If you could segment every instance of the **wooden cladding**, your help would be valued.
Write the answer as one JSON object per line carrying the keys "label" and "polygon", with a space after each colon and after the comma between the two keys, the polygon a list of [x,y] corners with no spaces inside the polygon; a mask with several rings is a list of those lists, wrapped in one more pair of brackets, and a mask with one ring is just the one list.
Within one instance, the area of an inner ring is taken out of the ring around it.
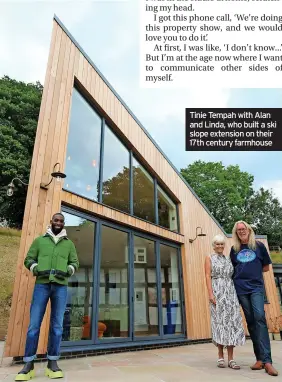
{"label": "wooden cladding", "polygon": [[132,216],[126,214],[120,211],[115,210],[111,208],[73,194],[71,192],[63,191],[62,198],[62,202],[65,205],[82,210],[82,211],[92,213],[98,216],[139,230],[148,233],[164,238],[164,239],[173,241],[180,244],[184,243],[184,239],[183,235],[178,234],[158,226]]}
{"label": "wooden cladding", "polygon": [[[75,61],[78,56],[77,49],[59,26],[55,23],[52,34],[50,51],[39,118],[33,156],[26,203],[19,255],[10,316],[5,352],[5,356],[15,356],[24,354],[26,334],[29,321],[29,312],[34,283],[34,279],[23,265],[23,260],[33,240],[44,232],[52,214],[60,210],[61,200],[61,190],[53,181],[47,191],[40,188],[40,183],[49,183],[50,175],[56,162],[64,163],[66,141],[68,132],[70,103],[73,85]],[[48,338],[49,320],[50,310],[48,305],[41,329],[38,353],[45,353]]]}
{"label": "wooden cladding", "polygon": [[[271,264],[270,266],[270,271],[264,273],[264,279],[267,299],[269,303],[265,305],[265,309],[268,325],[270,331],[275,331],[275,319],[280,316],[280,308],[279,301],[277,295],[277,291],[273,272],[273,268]],[[266,239],[258,239],[262,242],[263,242],[269,252],[269,249],[268,244]]]}
{"label": "wooden cladding", "polygon": [[[28,190],[12,305],[5,351],[5,356],[22,356],[24,352],[26,334],[29,321],[29,311],[34,283],[34,279],[23,266],[23,260],[33,239],[44,232],[52,214],[60,210],[62,203],[135,228],[182,244],[181,248],[187,329],[188,337],[192,339],[210,338],[210,313],[204,275],[204,261],[206,256],[212,252],[211,241],[216,234],[224,234],[219,226],[184,182],[168,161],[101,77],[58,23],[54,20],[50,51],[38,124]],[[72,91],[76,80],[84,90],[90,100],[102,110],[108,121],[118,134],[130,142],[134,150],[147,167],[152,169],[160,180],[180,202],[179,206],[180,234],[175,233],[141,220],[61,190],[60,186],[52,182],[48,190],[40,189],[40,182],[48,183],[55,163],[60,162],[62,172],[65,167]],[[269,303],[266,307],[268,321],[270,328],[272,320],[280,314],[272,269],[265,277],[266,290]],[[42,326],[38,351],[39,355],[46,352],[48,337],[48,326],[50,310],[48,306]],[[207,237],[199,237],[191,244],[188,239],[194,238],[197,226],[201,227]],[[231,239],[227,239],[226,252],[231,248]]]}

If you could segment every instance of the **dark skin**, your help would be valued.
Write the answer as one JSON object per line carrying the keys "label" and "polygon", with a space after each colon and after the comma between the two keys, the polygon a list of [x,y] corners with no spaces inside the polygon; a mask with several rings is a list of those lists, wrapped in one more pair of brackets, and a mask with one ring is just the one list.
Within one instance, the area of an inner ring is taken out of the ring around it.
{"label": "dark skin", "polygon": [[55,235],[58,235],[63,229],[65,224],[64,217],[64,216],[58,213],[58,214],[53,215],[51,222],[50,220],[51,228],[52,230]]}

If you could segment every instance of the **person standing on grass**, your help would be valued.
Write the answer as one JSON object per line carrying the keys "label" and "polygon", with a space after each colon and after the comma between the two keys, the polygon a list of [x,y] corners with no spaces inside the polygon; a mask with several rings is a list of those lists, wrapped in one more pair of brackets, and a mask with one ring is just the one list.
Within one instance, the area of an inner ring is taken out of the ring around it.
{"label": "person standing on grass", "polygon": [[224,255],[225,239],[222,235],[218,235],[213,238],[212,243],[214,252],[205,258],[205,271],[206,283],[209,295],[211,318],[212,337],[213,343],[218,347],[218,357],[217,366],[223,369],[226,365],[224,359],[224,348],[227,347],[228,359],[228,367],[235,370],[240,369],[240,366],[233,360],[233,351],[235,346],[240,346],[245,344],[245,336],[240,307],[232,279],[234,269],[229,256]]}
{"label": "person standing on grass", "polygon": [[40,329],[48,301],[51,300],[51,311],[49,337],[47,355],[48,363],[45,371],[45,375],[52,379],[64,377],[62,371],[56,363],[59,358],[60,346],[63,330],[63,322],[67,299],[67,290],[68,278],[78,269],[79,265],[76,249],[74,244],[67,236],[64,226],[65,222],[64,217],[61,213],[56,213],[52,219],[45,235],[35,239],[28,252],[24,262],[25,267],[36,277],[36,281],[33,294],[30,311],[30,321],[27,334],[24,358],[25,365],[15,378],[16,381],[25,381],[29,380],[35,376],[34,365],[38,344]]}
{"label": "person standing on grass", "polygon": [[256,358],[256,363],[250,368],[253,370],[259,370],[264,369],[270,376],[276,376],[279,374],[272,364],[271,349],[264,308],[264,289],[263,272],[268,272],[271,260],[266,248],[263,243],[255,240],[255,234],[251,226],[247,223],[243,221],[239,221],[235,223],[232,234],[234,244],[230,252],[230,257],[235,270],[233,278],[238,298],[244,312],[250,336],[253,343],[253,347]]}

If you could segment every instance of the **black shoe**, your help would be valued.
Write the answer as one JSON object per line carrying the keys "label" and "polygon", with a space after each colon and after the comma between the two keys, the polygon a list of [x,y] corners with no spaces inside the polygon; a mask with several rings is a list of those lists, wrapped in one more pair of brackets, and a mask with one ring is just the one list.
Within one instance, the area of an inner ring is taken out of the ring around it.
{"label": "black shoe", "polygon": [[45,376],[46,376],[52,379],[59,378],[63,378],[63,373],[61,369],[59,368],[56,360],[48,360],[47,369],[46,367]]}
{"label": "black shoe", "polygon": [[48,360],[47,368],[54,372],[58,371],[62,371],[58,366],[57,361],[55,360]]}
{"label": "black shoe", "polygon": [[15,379],[15,381],[27,381],[35,377],[34,364],[34,363],[32,360],[31,362],[27,362],[22,369],[17,375]]}

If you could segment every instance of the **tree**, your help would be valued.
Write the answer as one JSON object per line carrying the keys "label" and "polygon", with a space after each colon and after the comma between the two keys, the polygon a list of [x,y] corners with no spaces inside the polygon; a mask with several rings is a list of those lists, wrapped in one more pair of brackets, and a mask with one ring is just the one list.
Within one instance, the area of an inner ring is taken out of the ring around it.
{"label": "tree", "polygon": [[253,192],[252,184],[254,179],[252,175],[241,171],[239,167],[231,165],[226,167],[223,166],[222,162],[205,162],[199,160],[181,170],[181,174],[207,207],[211,213],[219,222],[227,232],[231,232],[235,221],[243,219],[245,216],[246,207]]}
{"label": "tree", "polygon": [[249,200],[246,212],[246,220],[251,221],[254,228],[257,234],[263,234],[268,236],[268,241],[269,245],[282,245],[282,207],[278,199],[273,196],[272,190],[265,190],[264,188],[260,188],[259,190],[255,192]]}
{"label": "tree", "polygon": [[129,206],[129,179],[130,175],[129,172],[129,168],[124,166],[121,172],[111,178],[104,181],[102,186],[103,198],[103,203],[117,209],[122,211],[129,212],[130,207]]}
{"label": "tree", "polygon": [[273,196],[272,190],[266,190],[262,188],[255,192],[253,188],[253,176],[240,170],[239,166],[231,166],[224,167],[221,162],[209,162],[197,161],[185,168],[181,170],[181,174],[194,190],[207,207],[211,213],[218,221],[222,226],[226,232],[230,233],[235,222],[239,220],[243,220],[249,223],[254,229],[257,234],[267,235],[269,244],[272,245],[282,245],[282,207],[278,199]]}
{"label": "tree", "polygon": [[[154,208],[154,184],[144,173],[141,168],[133,166],[133,205],[134,215],[153,222],[155,221]],[[103,203],[122,211],[129,212],[130,210],[130,197],[129,193],[130,185],[130,173],[128,167],[123,167],[123,170],[111,178],[103,182]]]}
{"label": "tree", "polygon": [[28,84],[14,80],[5,75],[0,81],[0,145],[1,149],[0,154],[0,220],[7,221],[10,227],[21,228],[22,224],[27,188],[17,183],[17,189],[13,197],[6,196],[7,186],[14,177],[18,177],[27,183],[29,178],[33,149],[43,88],[39,81],[35,84]]}

